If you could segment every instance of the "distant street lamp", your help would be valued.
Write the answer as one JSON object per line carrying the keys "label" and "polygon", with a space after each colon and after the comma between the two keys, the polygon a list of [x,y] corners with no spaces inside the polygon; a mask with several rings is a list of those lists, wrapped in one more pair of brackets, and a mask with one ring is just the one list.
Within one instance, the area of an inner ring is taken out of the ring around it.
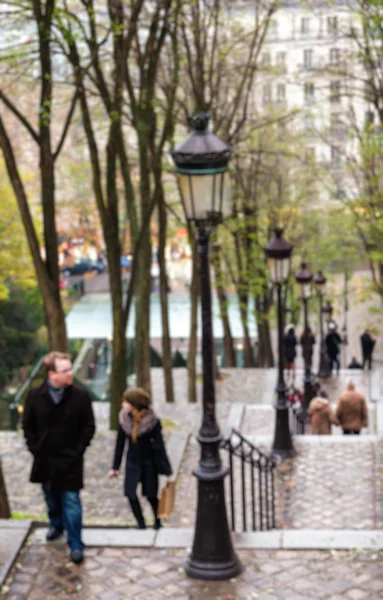
{"label": "distant street lamp", "polygon": [[276,389],[277,401],[275,406],[276,410],[276,417],[275,430],[272,453],[283,458],[292,457],[297,454],[293,446],[289,425],[289,406],[286,394],[286,387],[284,379],[283,325],[284,319],[282,301],[282,287],[286,285],[290,274],[291,266],[291,257],[293,246],[286,241],[283,237],[283,229],[276,228],[274,237],[270,239],[264,248],[268,264],[270,279],[277,289],[278,307],[278,351],[279,355],[278,374],[278,381]]}
{"label": "distant street lamp", "polygon": [[330,377],[329,364],[324,337],[323,318],[323,299],[325,291],[326,282],[326,278],[320,270],[315,277],[314,280],[319,301],[319,312],[320,334],[320,358],[318,376],[321,377]]}
{"label": "distant street lamp", "polygon": [[322,313],[326,315],[327,317],[327,329],[332,319],[333,308],[332,305],[328,299],[327,302],[323,305],[322,309]]}
{"label": "distant street lamp", "polygon": [[300,270],[296,273],[295,277],[300,289],[300,297],[302,301],[304,313],[304,332],[302,336],[302,345],[305,371],[304,380],[304,407],[307,409],[313,396],[313,386],[311,369],[312,367],[312,345],[309,334],[308,311],[308,301],[311,296],[311,285],[313,277],[312,273],[307,267],[306,263],[302,263]]}
{"label": "distant street lamp", "polygon": [[225,213],[231,213],[231,195],[228,165],[231,153],[229,147],[216,136],[207,130],[209,118],[207,114],[196,114],[188,119],[192,130],[185,140],[175,148],[172,154],[176,166],[183,205],[187,220],[195,224],[200,258],[202,322],[203,401],[203,419],[197,438],[201,446],[201,454],[199,463],[193,474],[198,478],[198,502],[193,547],[185,568],[187,574],[192,577],[207,580],[220,580],[233,578],[242,571],[242,566],[233,549],[228,523],[225,500],[224,479],[228,473],[228,468],[222,465],[219,448],[222,439],[215,412],[214,352],[213,347],[211,290],[209,264],[209,247],[210,233],[221,222]]}

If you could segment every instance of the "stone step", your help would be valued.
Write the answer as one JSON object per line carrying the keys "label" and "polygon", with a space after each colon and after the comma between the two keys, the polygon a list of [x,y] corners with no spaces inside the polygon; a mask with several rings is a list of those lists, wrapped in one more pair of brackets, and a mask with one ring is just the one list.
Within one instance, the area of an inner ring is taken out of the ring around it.
{"label": "stone step", "polygon": [[[383,530],[303,530],[285,529],[267,531],[232,533],[233,545],[238,549],[335,549],[349,549],[354,548],[379,550],[383,549]],[[83,537],[85,544],[90,547],[112,547],[181,548],[190,549],[193,542],[194,531],[190,528],[164,528],[157,532],[153,530],[143,530],[120,528],[84,528]],[[46,528],[39,528],[32,533],[33,542],[45,544]],[[63,545],[66,541],[62,538],[52,544]]]}

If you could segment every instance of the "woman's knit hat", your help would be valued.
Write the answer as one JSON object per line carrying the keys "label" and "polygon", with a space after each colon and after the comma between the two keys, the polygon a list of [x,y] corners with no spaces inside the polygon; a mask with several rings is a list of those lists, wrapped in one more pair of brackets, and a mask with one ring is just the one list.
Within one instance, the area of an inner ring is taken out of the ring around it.
{"label": "woman's knit hat", "polygon": [[139,388],[130,388],[126,390],[123,394],[123,400],[131,404],[131,406],[138,410],[146,409],[150,406],[151,402],[150,396],[148,392],[142,388],[138,387]]}

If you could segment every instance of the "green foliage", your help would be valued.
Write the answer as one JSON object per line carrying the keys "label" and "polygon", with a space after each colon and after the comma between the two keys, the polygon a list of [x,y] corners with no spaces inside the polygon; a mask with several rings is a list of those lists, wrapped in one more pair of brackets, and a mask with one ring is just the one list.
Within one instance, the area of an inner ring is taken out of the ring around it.
{"label": "green foliage", "polygon": [[40,342],[37,333],[44,323],[44,317],[43,306],[39,288],[29,290],[18,288],[11,288],[7,299],[0,300],[0,383],[1,387],[11,380],[20,366],[34,363],[40,355],[47,351],[47,346]]}
{"label": "green foliage", "polygon": [[330,209],[306,211],[302,215],[301,220],[294,232],[294,241],[296,245],[296,254],[310,264],[310,268],[314,272],[321,270],[325,273],[351,271],[354,265],[358,264],[363,256],[363,250],[357,232],[354,219],[352,213],[344,207]]}
{"label": "green foliage", "polygon": [[0,300],[7,298],[9,294],[9,287],[12,285],[25,288],[30,288],[35,285],[35,276],[26,239],[24,230],[13,193],[9,184],[3,163],[0,160]]}

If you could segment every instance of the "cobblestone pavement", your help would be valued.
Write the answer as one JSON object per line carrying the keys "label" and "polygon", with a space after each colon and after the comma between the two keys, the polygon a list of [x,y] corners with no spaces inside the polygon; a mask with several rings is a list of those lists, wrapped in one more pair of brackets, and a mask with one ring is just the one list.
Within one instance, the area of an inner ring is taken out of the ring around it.
{"label": "cobblestone pavement", "polygon": [[184,550],[90,548],[86,550],[86,561],[79,567],[67,561],[67,549],[63,546],[46,547],[32,543],[24,547],[0,597],[6,600],[51,600],[70,596],[80,600],[161,600],[200,600],[204,599],[225,600],[277,600],[281,598],[288,600],[377,600],[382,598],[383,588],[383,552],[319,551],[242,551],[238,554],[246,570],[237,578],[224,582],[206,582],[188,578],[183,571],[186,554]]}
{"label": "cobblestone pavement", "polygon": [[[303,439],[295,438],[295,444],[299,454],[293,461],[287,461],[278,467],[276,479],[276,518],[278,527],[324,529],[370,529],[383,527],[383,444],[365,438],[346,440],[339,436],[339,440]],[[108,481],[105,476],[109,469],[114,446],[115,434],[111,432],[99,432],[86,454],[85,475],[85,488],[82,492],[84,508],[84,520],[86,524],[132,524],[133,520],[122,491],[123,479]],[[0,436],[0,450],[12,511],[37,518],[45,517],[45,507],[39,486],[28,483],[31,459],[19,434],[7,433]],[[200,451],[199,445],[192,435],[187,447],[179,475],[174,512],[169,520],[169,525],[173,527],[190,527],[194,523],[197,483],[191,473],[198,463]],[[235,497],[236,511],[241,511],[240,487],[238,482]],[[150,507],[144,500],[143,506],[149,524],[152,519]],[[229,502],[229,479],[226,477],[226,497]],[[229,460],[226,451],[222,451],[223,461]],[[247,475],[247,486],[251,479]],[[239,471],[239,465],[233,467]]]}
{"label": "cobblestone pavement", "polygon": [[[383,485],[383,443],[366,441],[320,440],[316,439],[314,444],[295,437],[295,446],[299,454],[294,460],[286,461],[278,467],[276,475],[276,519],[277,527],[299,529],[383,529],[382,491]],[[195,514],[191,507],[196,506],[197,482],[191,483],[192,469],[196,466],[199,458],[199,447],[195,439],[190,440],[179,478],[174,511],[169,520],[169,525],[173,527],[193,527]],[[241,490],[238,482],[235,497],[237,523],[241,522]],[[246,499],[248,522],[250,518],[250,493]],[[226,498],[229,503],[228,477],[226,483]],[[250,478],[247,474],[246,490],[250,489]],[[226,452],[222,451],[223,460],[227,460]],[[239,477],[239,465],[233,465],[238,471]]]}
{"label": "cobblestone pavement", "polygon": [[339,441],[318,441],[314,444],[303,440],[294,442],[300,455],[294,460],[284,462],[278,469],[278,513],[277,518],[283,527],[299,529],[379,529],[383,527],[381,504],[381,488],[383,477],[382,444],[371,442],[344,442],[342,437]]}
{"label": "cobblestone pavement", "polygon": [[[86,453],[85,466],[85,487],[81,492],[84,508],[84,524],[133,524],[133,519],[126,499],[123,494],[123,475],[118,479],[108,480],[106,476],[111,466],[115,441],[115,433],[103,431],[97,433]],[[35,518],[45,517],[46,510],[40,486],[29,483],[29,475],[32,463],[31,456],[25,447],[22,435],[11,432],[1,432],[0,439],[0,453],[12,512],[19,513]],[[150,506],[144,501],[143,506],[145,516],[151,523],[152,517]],[[165,431],[165,440],[168,436],[170,431]]]}

